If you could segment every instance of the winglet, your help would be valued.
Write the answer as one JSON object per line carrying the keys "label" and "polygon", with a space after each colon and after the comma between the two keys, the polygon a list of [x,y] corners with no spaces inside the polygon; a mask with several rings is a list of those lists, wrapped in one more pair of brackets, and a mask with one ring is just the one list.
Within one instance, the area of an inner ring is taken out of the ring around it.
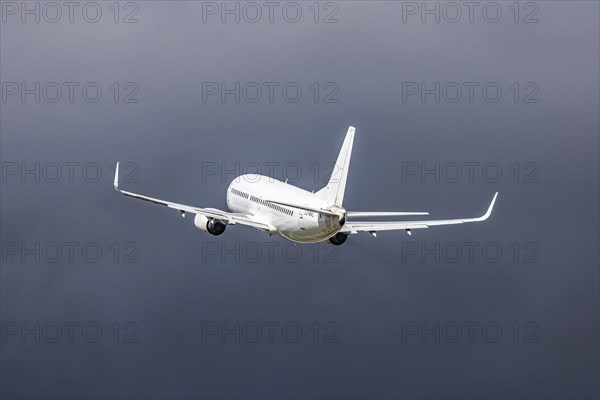
{"label": "winglet", "polygon": [[498,193],[499,192],[496,192],[485,214],[475,220],[479,222],[482,221],[483,221],[489,218],[493,209]]}
{"label": "winglet", "polygon": [[115,166],[115,172],[113,185],[115,190],[120,192],[119,187],[119,162],[117,162]]}

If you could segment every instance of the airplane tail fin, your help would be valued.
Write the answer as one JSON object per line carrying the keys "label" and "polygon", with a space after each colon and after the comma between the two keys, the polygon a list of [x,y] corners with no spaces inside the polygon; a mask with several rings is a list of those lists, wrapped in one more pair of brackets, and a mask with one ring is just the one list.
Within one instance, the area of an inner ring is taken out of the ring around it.
{"label": "airplane tail fin", "polygon": [[355,132],[355,128],[350,126],[348,130],[344,141],[336,162],[333,167],[331,176],[326,186],[317,192],[316,195],[328,204],[335,206],[342,207],[351,154]]}

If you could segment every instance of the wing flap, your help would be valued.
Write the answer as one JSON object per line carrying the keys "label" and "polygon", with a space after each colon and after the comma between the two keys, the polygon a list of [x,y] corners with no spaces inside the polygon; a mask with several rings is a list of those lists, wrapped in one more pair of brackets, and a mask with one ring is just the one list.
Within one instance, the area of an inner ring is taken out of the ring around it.
{"label": "wing flap", "polygon": [[426,215],[430,214],[427,212],[375,212],[353,211],[348,211],[346,215],[349,218],[372,217],[395,216],[405,216]]}
{"label": "wing flap", "polygon": [[347,222],[341,230],[342,232],[354,234],[364,231],[367,232],[373,232],[393,230],[406,230],[428,228],[429,226],[422,224],[411,224],[404,222]]}

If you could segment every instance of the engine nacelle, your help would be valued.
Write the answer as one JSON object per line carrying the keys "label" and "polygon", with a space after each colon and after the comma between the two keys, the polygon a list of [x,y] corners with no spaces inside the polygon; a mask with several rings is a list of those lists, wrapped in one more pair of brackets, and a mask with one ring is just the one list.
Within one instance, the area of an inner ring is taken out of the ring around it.
{"label": "engine nacelle", "polygon": [[204,215],[196,214],[194,220],[194,224],[198,230],[217,236],[220,235],[224,232],[226,228],[226,224],[221,221],[217,220],[213,218],[209,218]]}
{"label": "engine nacelle", "polygon": [[348,233],[338,232],[338,233],[330,238],[329,237],[329,242],[334,245],[340,245],[344,243],[347,239],[348,235]]}

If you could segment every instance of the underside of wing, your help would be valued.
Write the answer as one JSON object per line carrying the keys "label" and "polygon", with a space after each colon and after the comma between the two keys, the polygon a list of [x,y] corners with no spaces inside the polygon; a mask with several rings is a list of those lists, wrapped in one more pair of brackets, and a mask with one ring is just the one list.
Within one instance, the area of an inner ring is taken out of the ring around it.
{"label": "underside of wing", "polygon": [[419,229],[428,228],[434,226],[458,224],[483,221],[489,218],[493,209],[498,193],[496,192],[485,214],[479,217],[458,219],[435,220],[421,221],[359,221],[347,221],[342,230],[342,232],[354,234],[363,231],[374,233],[379,231],[396,230],[405,230],[409,232],[413,229]]}
{"label": "underside of wing", "polygon": [[354,211],[346,211],[347,218],[375,217],[399,216],[405,216],[426,215],[430,214],[427,212],[376,212]]}
{"label": "underside of wing", "polygon": [[238,223],[242,225],[250,226],[259,230],[267,232],[271,232],[275,230],[274,226],[261,222],[254,220],[252,214],[230,213],[226,213],[230,219],[230,223],[234,224]]}
{"label": "underside of wing", "polygon": [[203,208],[167,201],[151,197],[122,190],[119,187],[119,164],[117,161],[115,170],[114,185],[115,190],[126,196],[166,206],[179,211],[183,217],[187,213],[202,215],[221,221],[227,224],[234,224],[238,223],[244,225],[250,226],[260,230],[269,231],[273,229],[270,225],[254,220],[252,214],[242,213],[233,213],[213,208]]}

